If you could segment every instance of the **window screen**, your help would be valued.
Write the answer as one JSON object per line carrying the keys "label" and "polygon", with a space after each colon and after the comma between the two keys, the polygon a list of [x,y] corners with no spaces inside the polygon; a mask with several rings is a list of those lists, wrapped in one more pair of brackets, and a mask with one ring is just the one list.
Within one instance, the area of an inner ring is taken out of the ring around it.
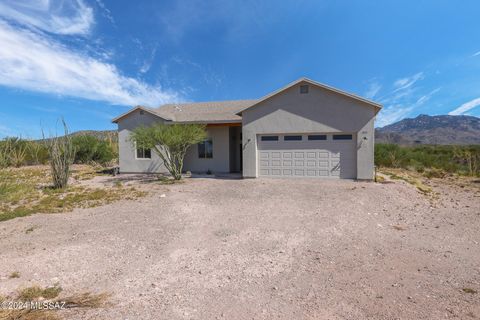
{"label": "window screen", "polygon": [[136,151],[136,158],[139,159],[151,159],[151,149],[137,148]]}
{"label": "window screen", "polygon": [[213,143],[211,138],[209,139],[207,139],[202,142],[198,144],[198,154],[199,158],[213,158]]}

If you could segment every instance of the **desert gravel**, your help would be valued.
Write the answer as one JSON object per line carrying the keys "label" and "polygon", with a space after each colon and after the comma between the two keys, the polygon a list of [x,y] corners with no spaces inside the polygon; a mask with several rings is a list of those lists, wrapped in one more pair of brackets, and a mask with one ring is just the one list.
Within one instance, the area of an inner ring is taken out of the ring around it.
{"label": "desert gravel", "polygon": [[[135,201],[122,201],[102,207],[76,210],[65,214],[39,214],[0,223],[0,294],[10,294],[19,288],[35,284],[47,286],[58,282],[66,292],[111,292],[110,305],[99,309],[75,309],[64,313],[66,319],[480,319],[480,191],[477,187],[468,188],[432,182],[435,195],[423,195],[406,182],[379,183],[298,179],[254,179],[250,180],[191,178],[178,185],[162,185],[148,180],[138,184],[151,195]],[[21,278],[10,279],[8,275],[17,270]],[[118,176],[118,180],[130,180],[129,176]]]}

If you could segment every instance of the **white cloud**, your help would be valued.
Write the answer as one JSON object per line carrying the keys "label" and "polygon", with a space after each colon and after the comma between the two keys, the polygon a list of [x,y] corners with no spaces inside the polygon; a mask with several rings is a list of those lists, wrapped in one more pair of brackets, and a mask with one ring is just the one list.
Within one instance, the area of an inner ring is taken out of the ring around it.
{"label": "white cloud", "polygon": [[143,74],[149,71],[154,61],[157,49],[157,46],[155,46],[150,55],[144,62],[139,71]]}
{"label": "white cloud", "polygon": [[404,78],[399,79],[394,82],[394,86],[396,89],[392,92],[398,92],[396,91],[404,90],[409,88],[418,81],[423,79],[424,77],[424,73],[422,72],[418,72],[420,73],[415,74],[412,76]]}
{"label": "white cloud", "polygon": [[72,35],[84,35],[89,33],[94,23],[93,10],[84,4],[83,0],[62,1],[58,0],[26,0],[22,1],[14,0],[6,0],[0,3],[0,16],[8,20],[12,20],[25,26],[55,34]]}
{"label": "white cloud", "polygon": [[7,127],[3,125],[0,125],[0,137],[15,136],[14,131]]}
{"label": "white cloud", "polygon": [[42,92],[79,97],[88,99],[105,101],[113,104],[128,105],[144,104],[151,106],[156,106],[162,103],[177,100],[177,94],[163,90],[158,86],[152,86],[139,81],[133,78],[122,75],[114,65],[106,63],[69,49],[49,37],[30,30],[14,27],[0,20],[0,81],[1,85]]}
{"label": "white cloud", "polygon": [[377,118],[376,123],[377,126],[382,127],[384,126],[400,120],[406,117],[414,108],[412,107],[405,107],[401,105],[392,105],[394,106],[387,107],[381,110]]}
{"label": "white cloud", "polygon": [[377,82],[372,82],[369,86],[368,90],[366,91],[365,96],[366,98],[371,99],[375,97],[378,93],[380,90],[382,86]]}
{"label": "white cloud", "polygon": [[480,106],[480,97],[475,99],[474,99],[463,104],[457,108],[448,113],[450,115],[460,115],[465,113],[476,107]]}
{"label": "white cloud", "polygon": [[472,55],[472,57],[479,56],[480,55],[480,51],[477,52]]}
{"label": "white cloud", "polygon": [[424,78],[423,73],[419,73],[413,76],[404,79],[396,80],[397,88],[384,96],[381,100],[385,107],[380,112],[377,118],[376,125],[381,127],[403,119],[430,100],[433,96],[442,89],[439,87],[423,95],[419,94],[418,89],[413,87],[414,83]]}
{"label": "white cloud", "polygon": [[109,20],[112,24],[115,24],[115,21],[111,13],[111,12],[106,6],[102,0],[96,0],[97,5],[101,8],[103,12],[103,16]]}
{"label": "white cloud", "polygon": [[441,88],[437,88],[435,89],[429,93],[420,97],[415,103],[414,106],[416,107],[422,105],[429,100],[435,94],[440,91]]}

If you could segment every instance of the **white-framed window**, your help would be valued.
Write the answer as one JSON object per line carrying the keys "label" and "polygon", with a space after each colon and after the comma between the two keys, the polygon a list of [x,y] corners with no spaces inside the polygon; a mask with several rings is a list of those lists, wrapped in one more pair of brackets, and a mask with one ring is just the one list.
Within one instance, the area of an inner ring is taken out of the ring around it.
{"label": "white-framed window", "polygon": [[198,157],[204,159],[213,158],[213,142],[211,138],[208,138],[201,142],[198,144]]}
{"label": "white-framed window", "polygon": [[143,160],[146,159],[151,159],[151,149],[142,148],[138,148],[135,142],[135,159]]}

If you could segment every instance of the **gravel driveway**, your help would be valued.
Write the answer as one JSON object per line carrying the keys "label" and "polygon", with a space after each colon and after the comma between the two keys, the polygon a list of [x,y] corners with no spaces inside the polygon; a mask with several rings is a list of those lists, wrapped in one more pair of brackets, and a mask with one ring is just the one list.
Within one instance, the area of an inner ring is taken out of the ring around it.
{"label": "gravel driveway", "polygon": [[[50,285],[57,282],[68,292],[88,291],[112,293],[110,306],[102,309],[68,311],[67,319],[440,319],[447,318],[480,319],[480,192],[438,185],[436,199],[422,195],[413,187],[402,182],[382,184],[347,181],[289,180],[240,180],[193,178],[177,185],[142,184],[143,188],[151,190],[151,196],[135,201],[122,201],[107,206],[79,210],[66,214],[39,214],[0,223],[0,293],[6,294],[24,286],[35,284]],[[9,279],[8,275],[16,270],[21,273],[20,279]],[[479,292],[464,292],[465,287]]]}

